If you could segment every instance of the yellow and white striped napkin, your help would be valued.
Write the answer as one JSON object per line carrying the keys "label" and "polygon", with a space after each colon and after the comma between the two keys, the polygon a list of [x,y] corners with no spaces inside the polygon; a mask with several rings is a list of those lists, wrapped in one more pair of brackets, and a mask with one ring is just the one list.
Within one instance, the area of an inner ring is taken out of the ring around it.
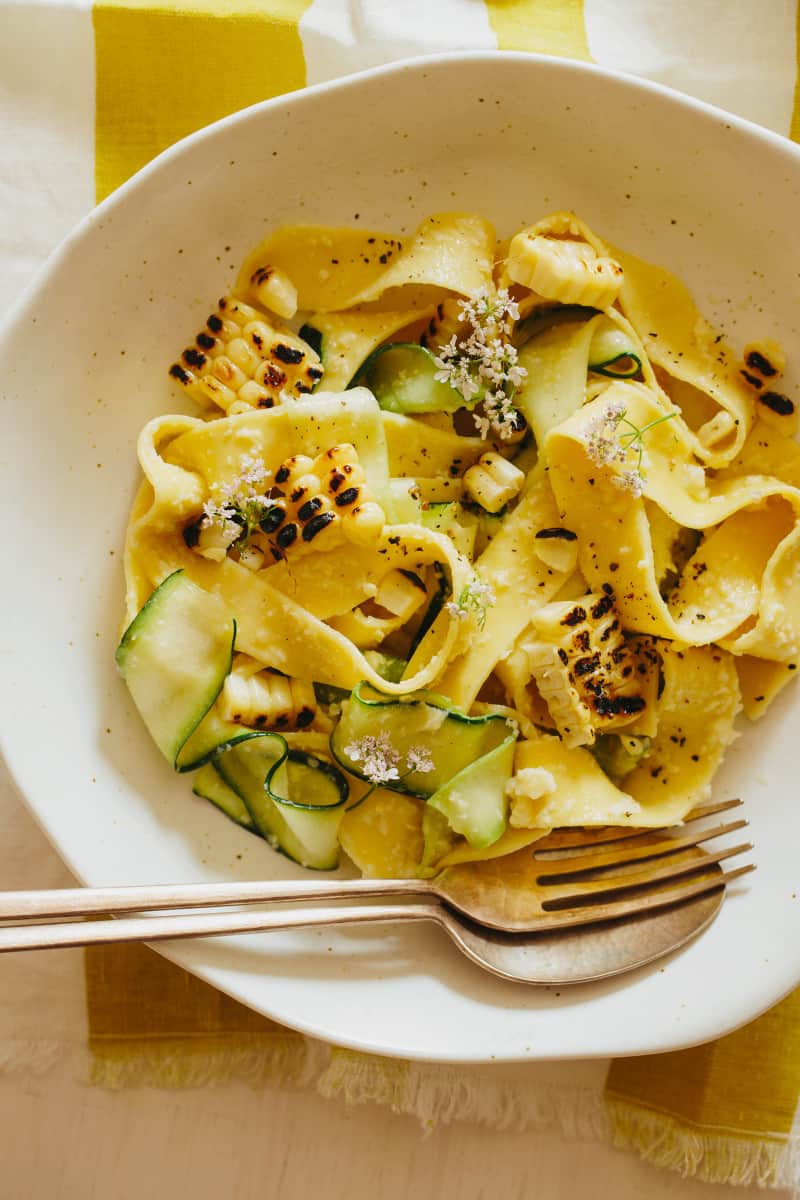
{"label": "yellow and white striped napkin", "polygon": [[[514,49],[588,60],[664,83],[800,140],[800,84],[798,80],[798,0],[492,0],[104,0],[0,0],[0,198],[5,218],[0,226],[0,305],[11,301],[52,246],[89,208],[165,147],[197,128],[254,102],[388,61],[454,49]],[[284,1086],[310,1086],[353,1102],[375,1100],[428,1121],[477,1120],[499,1128],[558,1128],[571,1136],[605,1138],[654,1162],[704,1179],[800,1188],[800,990],[745,1029],[697,1049],[616,1062],[457,1068],[393,1062],[321,1046],[259,1017],[143,948],[97,949],[86,957],[86,979],[93,1080],[107,1086],[216,1084],[235,1078]],[[13,1058],[0,1036],[0,1068]]]}

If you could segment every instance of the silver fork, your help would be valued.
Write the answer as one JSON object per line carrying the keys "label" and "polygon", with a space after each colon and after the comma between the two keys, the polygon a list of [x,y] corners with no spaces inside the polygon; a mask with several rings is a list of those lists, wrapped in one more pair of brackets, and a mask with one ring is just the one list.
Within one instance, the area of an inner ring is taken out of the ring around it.
{"label": "silver fork", "polygon": [[[648,914],[721,890],[727,883],[753,869],[751,862],[723,873],[719,864],[752,848],[748,841],[709,852],[699,847],[747,826],[747,820],[740,819],[709,827],[699,826],[689,831],[635,830],[617,827],[556,831],[532,846],[499,859],[447,868],[434,880],[259,881],[213,884],[188,884],[0,893],[0,951],[44,948],[129,940],[156,940],[359,921],[432,920],[445,923],[451,936],[466,928],[474,938],[481,928],[512,936],[549,932]],[[408,895],[420,898],[412,905],[355,906],[297,913],[253,911],[210,913],[164,911],[285,902],[353,900],[376,896],[386,900]],[[688,815],[684,824],[692,824],[740,805],[739,799],[700,807]],[[118,916],[115,922],[73,921],[69,917]],[[158,911],[153,917],[125,916]]]}

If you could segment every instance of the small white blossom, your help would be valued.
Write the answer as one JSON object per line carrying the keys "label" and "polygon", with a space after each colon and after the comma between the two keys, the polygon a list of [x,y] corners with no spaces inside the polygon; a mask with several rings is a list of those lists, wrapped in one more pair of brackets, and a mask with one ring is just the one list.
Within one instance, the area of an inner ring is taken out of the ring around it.
{"label": "small white blossom", "polygon": [[619,473],[614,475],[612,480],[613,484],[621,490],[630,492],[635,498],[639,498],[643,494],[644,480],[642,474],[637,470],[632,470]]}
{"label": "small white blossom", "polygon": [[617,462],[625,462],[627,455],[627,447],[622,444],[619,437],[618,426],[625,416],[625,405],[618,401],[607,403],[602,409],[589,423],[586,428],[586,448],[588,456],[599,465],[607,465]]}
{"label": "small white blossom", "polygon": [[496,597],[494,591],[489,585],[482,582],[476,574],[461,590],[457,599],[449,601],[445,606],[449,614],[460,619],[466,619],[471,613],[475,613],[479,627],[483,629],[486,619],[486,609],[496,604]]}
{"label": "small white blossom", "polygon": [[[627,418],[625,404],[620,401],[614,401],[606,404],[598,415],[594,416],[587,426],[585,447],[588,455],[597,465],[630,464],[632,454],[635,460],[634,466],[614,473],[613,480],[614,485],[638,498],[643,494],[646,475],[644,468],[645,451],[644,436],[650,429],[673,418],[675,413],[663,414],[640,428]],[[621,424],[628,428],[620,429]]]}
{"label": "small white blossom", "polygon": [[270,474],[262,461],[250,455],[246,455],[241,458],[239,475],[221,488],[221,497],[219,501],[208,500],[203,506],[203,527],[213,524],[219,525],[227,535],[236,534],[231,540],[243,539],[245,543],[263,516],[270,503],[263,493]]}
{"label": "small white blossom", "polygon": [[429,751],[425,747],[419,746],[412,746],[408,751],[406,757],[406,765],[409,771],[423,773],[427,773],[434,770],[435,765]]}
{"label": "small white blossom", "polygon": [[390,739],[386,733],[376,735],[366,735],[354,743],[344,748],[344,752],[353,762],[361,764],[362,774],[372,783],[376,785],[400,779],[398,766],[400,759],[399,752],[393,747]]}
{"label": "small white blossom", "polygon": [[527,372],[518,363],[517,349],[508,340],[509,324],[519,318],[518,307],[505,288],[492,295],[484,287],[459,304],[459,318],[470,326],[469,335],[459,340],[455,334],[435,359],[437,381],[448,384],[458,392],[467,406],[481,400],[484,414],[474,416],[480,437],[486,439],[492,430],[505,440],[517,431],[516,415],[512,400],[514,392],[526,378]]}
{"label": "small white blossom", "polygon": [[[401,754],[393,745],[387,733],[383,732],[376,735],[366,735],[355,742],[345,747],[343,752],[355,763],[360,764],[362,774],[374,787],[399,780],[412,772],[427,773],[434,770],[435,766],[431,753],[426,747],[419,745],[410,747],[405,756],[405,763],[401,762]],[[404,775],[399,773],[402,764]]]}

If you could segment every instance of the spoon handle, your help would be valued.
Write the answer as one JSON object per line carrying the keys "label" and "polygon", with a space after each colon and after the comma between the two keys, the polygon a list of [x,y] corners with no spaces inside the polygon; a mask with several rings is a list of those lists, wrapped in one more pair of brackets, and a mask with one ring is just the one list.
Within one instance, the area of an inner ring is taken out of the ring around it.
{"label": "spoon handle", "polygon": [[257,903],[333,900],[380,896],[424,895],[432,891],[431,885],[425,880],[335,879],[309,882],[303,880],[226,882],[210,884],[179,884],[0,892],[0,921],[29,920],[47,918],[61,918],[85,915],[107,915],[165,909],[186,909],[200,907]]}
{"label": "spoon handle", "polygon": [[0,927],[0,952],[71,947],[137,941],[148,942],[239,933],[297,929],[312,926],[331,926],[369,922],[373,923],[402,921],[441,920],[440,910],[434,902],[404,905],[381,905],[326,908],[279,912],[274,911],[213,913],[182,913],[168,916],[126,917],[110,921],[84,921]]}

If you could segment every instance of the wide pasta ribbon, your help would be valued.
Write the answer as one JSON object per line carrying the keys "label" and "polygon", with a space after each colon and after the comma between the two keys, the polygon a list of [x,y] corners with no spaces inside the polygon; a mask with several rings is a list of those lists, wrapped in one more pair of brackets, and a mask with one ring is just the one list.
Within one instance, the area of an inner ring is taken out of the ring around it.
{"label": "wide pasta ribbon", "polygon": [[495,241],[494,229],[488,221],[474,214],[445,213],[428,216],[410,238],[348,228],[313,226],[284,226],[271,235],[247,257],[240,272],[236,291],[245,298],[251,297],[251,278],[259,270],[268,267],[285,272],[297,289],[299,309],[310,312],[336,312],[367,304],[379,305],[383,311],[426,308],[433,300],[434,291],[468,296],[483,288],[491,288]]}
{"label": "wide pasta ribbon", "polygon": [[[692,438],[677,415],[651,428],[643,435],[641,468],[643,497],[637,498],[624,484],[637,469],[638,448],[632,444],[624,461],[605,464],[593,448],[611,404],[621,405],[630,428],[644,429],[649,423],[668,415],[650,391],[641,384],[617,383],[552,431],[546,441],[549,476],[562,518],[579,536],[581,568],[591,588],[612,585],[624,626],[630,630],[696,645],[721,642],[735,654],[748,654],[781,661],[800,653],[800,490],[770,476],[748,475],[710,481],[693,458]],[[680,525],[709,532],[687,564],[680,584],[666,601],[661,597],[644,497],[659,507]]]}

